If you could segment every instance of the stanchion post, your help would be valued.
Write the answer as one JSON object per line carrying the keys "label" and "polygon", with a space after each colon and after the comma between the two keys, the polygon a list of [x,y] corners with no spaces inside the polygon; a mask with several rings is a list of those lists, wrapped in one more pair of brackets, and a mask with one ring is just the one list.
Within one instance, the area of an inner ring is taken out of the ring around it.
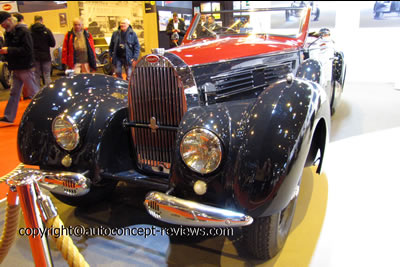
{"label": "stanchion post", "polygon": [[[15,185],[20,201],[20,203],[24,217],[26,227],[37,230],[40,229],[44,230],[43,222],[40,217],[40,213],[36,204],[37,202],[37,198],[34,186],[36,175],[32,174],[19,174],[13,178],[13,185]],[[40,235],[36,236],[29,235],[29,239],[33,258],[36,266],[45,266],[49,267],[53,266],[49,250],[46,236],[40,237]]]}
{"label": "stanchion post", "polygon": [[9,189],[7,195],[7,202],[9,206],[14,206],[19,205],[19,200],[17,191],[15,186],[9,186]]}

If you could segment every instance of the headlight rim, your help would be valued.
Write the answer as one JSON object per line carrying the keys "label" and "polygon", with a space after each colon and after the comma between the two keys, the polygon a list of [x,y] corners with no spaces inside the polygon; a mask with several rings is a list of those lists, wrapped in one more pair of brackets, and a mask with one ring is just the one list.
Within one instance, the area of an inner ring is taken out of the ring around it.
{"label": "headlight rim", "polygon": [[[70,152],[77,148],[80,142],[80,134],[78,125],[73,118],[66,114],[61,114],[59,115],[53,119],[52,124],[52,133],[55,140],[58,146],[64,150]],[[75,140],[75,144],[71,148],[67,147],[64,145],[60,144],[57,137],[54,132],[54,129],[56,121],[60,119],[66,121],[71,124],[74,135],[76,136]]]}
{"label": "headlight rim", "polygon": [[[179,152],[181,161],[183,162],[185,166],[195,173],[204,176],[202,177],[211,175],[215,173],[221,168],[224,156],[224,144],[218,134],[209,129],[200,127],[196,127],[189,130],[184,134],[180,141],[179,148]],[[216,137],[219,143],[219,147],[220,151],[219,160],[217,167],[213,170],[209,172],[205,173],[203,173],[199,171],[188,165],[185,161],[183,157],[182,149],[182,145],[185,138],[189,133],[197,130],[201,130],[206,131],[210,133]]]}

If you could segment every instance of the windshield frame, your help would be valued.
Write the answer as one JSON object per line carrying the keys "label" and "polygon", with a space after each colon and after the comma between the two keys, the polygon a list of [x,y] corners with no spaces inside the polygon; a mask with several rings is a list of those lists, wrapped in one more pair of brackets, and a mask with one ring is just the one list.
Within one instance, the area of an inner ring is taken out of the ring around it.
{"label": "windshield frame", "polygon": [[[233,33],[216,33],[216,31],[214,36],[210,36],[198,38],[194,38],[195,32],[200,21],[201,15],[205,14],[209,16],[214,14],[225,13],[247,13],[275,11],[303,11],[300,19],[299,17],[299,23],[297,32],[293,34],[289,34],[263,33],[259,33],[262,35],[274,36],[287,38],[294,39],[298,39],[304,31],[303,27],[304,28],[307,16],[307,9],[311,9],[308,7],[278,7],[276,8],[256,8],[252,9],[232,10],[210,11],[211,12],[196,13],[188,30],[184,40],[193,41],[206,39],[223,37],[227,36],[231,37],[238,36],[244,36],[246,37],[252,34],[259,35],[256,33],[239,33],[241,32]],[[233,27],[231,26],[226,28]]]}

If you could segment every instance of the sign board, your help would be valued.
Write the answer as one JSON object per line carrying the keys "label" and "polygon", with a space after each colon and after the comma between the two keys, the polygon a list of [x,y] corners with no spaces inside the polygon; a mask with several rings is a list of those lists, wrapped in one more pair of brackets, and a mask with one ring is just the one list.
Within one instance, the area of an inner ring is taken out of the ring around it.
{"label": "sign board", "polygon": [[18,9],[17,1],[0,1],[0,10],[2,11],[6,11],[10,13],[14,13],[19,12]]}
{"label": "sign board", "polygon": [[156,11],[156,2],[154,1],[145,1],[145,13],[155,13]]}

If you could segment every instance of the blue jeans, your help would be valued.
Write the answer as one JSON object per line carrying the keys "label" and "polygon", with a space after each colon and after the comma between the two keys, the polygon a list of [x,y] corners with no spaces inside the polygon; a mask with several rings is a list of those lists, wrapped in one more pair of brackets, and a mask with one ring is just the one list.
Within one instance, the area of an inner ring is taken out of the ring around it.
{"label": "blue jeans", "polygon": [[131,74],[132,70],[132,65],[128,63],[129,64],[125,64],[125,60],[124,62],[121,60],[117,59],[115,63],[115,71],[118,78],[122,78],[122,67],[126,68],[125,69],[125,72],[127,76],[127,79],[128,81]]}
{"label": "blue jeans", "polygon": [[44,79],[44,85],[48,85],[52,82],[50,74],[51,70],[51,61],[45,62],[35,61],[34,65],[35,67],[35,76],[36,82],[39,88],[41,87],[41,77],[45,78]]}
{"label": "blue jeans", "polygon": [[39,87],[37,86],[33,71],[32,69],[27,69],[23,70],[12,70],[12,84],[10,90],[10,96],[4,113],[4,117],[8,120],[13,122],[15,119],[17,111],[21,93],[24,84],[28,92],[26,92],[28,97],[32,97],[39,91]]}

